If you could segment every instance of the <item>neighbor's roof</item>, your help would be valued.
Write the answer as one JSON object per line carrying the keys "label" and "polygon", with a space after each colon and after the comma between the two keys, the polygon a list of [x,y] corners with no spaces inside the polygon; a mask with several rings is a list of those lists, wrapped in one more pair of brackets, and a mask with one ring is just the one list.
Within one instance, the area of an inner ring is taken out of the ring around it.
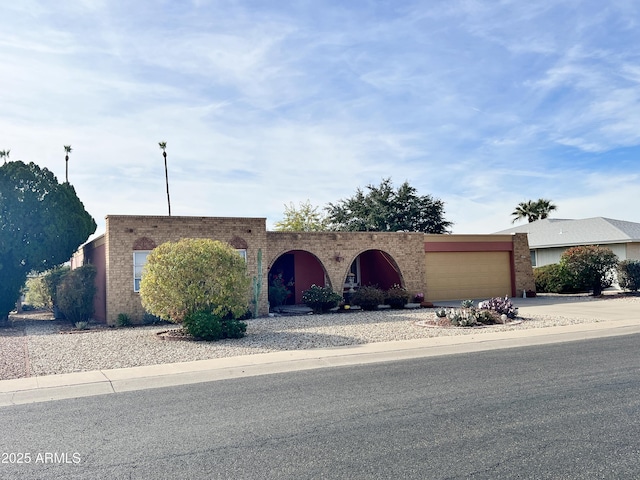
{"label": "neighbor's roof", "polygon": [[553,247],[581,245],[591,245],[640,242],[640,223],[631,222],[599,217],[584,219],[544,219],[522,225],[498,232],[496,234],[521,233],[528,233],[528,240],[530,248]]}

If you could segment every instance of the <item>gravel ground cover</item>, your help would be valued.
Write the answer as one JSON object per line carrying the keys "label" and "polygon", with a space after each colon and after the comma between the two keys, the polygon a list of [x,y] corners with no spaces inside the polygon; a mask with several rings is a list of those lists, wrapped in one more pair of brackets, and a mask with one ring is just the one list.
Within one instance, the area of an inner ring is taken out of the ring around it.
{"label": "gravel ground cover", "polygon": [[[368,343],[454,335],[482,334],[487,332],[545,327],[597,321],[592,319],[535,316],[523,319],[520,324],[479,328],[426,328],[416,323],[435,318],[435,309],[420,309],[271,317],[248,320],[247,335],[241,339],[212,342],[182,340],[164,341],[158,338],[158,333],[176,327],[171,325],[92,329],[88,331],[69,333],[70,324],[36,319],[28,314],[14,319],[13,327],[0,330],[0,380],[14,378],[190,361],[289,350],[333,347]],[[600,300],[582,296],[579,301],[607,301],[640,303],[640,297],[618,296]]]}

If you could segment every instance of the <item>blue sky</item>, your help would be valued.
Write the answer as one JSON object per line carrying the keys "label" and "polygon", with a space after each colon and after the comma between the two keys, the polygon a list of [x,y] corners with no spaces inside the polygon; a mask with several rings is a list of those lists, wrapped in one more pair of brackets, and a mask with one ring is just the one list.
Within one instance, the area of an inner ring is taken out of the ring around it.
{"label": "blue sky", "polygon": [[357,189],[389,177],[398,185],[406,180],[421,193],[444,200],[447,220],[454,222],[453,233],[490,233],[511,227],[511,212],[519,202],[545,197],[558,205],[557,218],[608,217],[640,223],[640,4],[634,0],[529,2],[504,0],[362,1],[219,1],[23,0],[0,4],[0,66],[0,149],[11,149],[10,160],[34,161],[64,179],[64,145],[72,145],[68,177],[102,232],[107,214],[165,215],[167,211],[163,161],[158,141],[167,141],[172,215],[266,217],[269,228],[283,216],[284,204],[308,201],[320,207],[353,195]]}

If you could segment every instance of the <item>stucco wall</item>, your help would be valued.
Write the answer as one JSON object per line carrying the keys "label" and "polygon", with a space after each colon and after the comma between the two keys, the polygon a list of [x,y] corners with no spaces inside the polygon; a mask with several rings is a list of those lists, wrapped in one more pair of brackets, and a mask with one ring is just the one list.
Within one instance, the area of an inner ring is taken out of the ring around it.
{"label": "stucco wall", "polygon": [[[536,258],[537,260],[536,267],[539,267],[551,264],[559,263],[563,253],[570,247],[551,247],[549,248],[540,248],[536,249]],[[619,260],[632,259],[629,255],[634,253],[634,246],[639,249],[635,252],[637,254],[636,259],[640,259],[640,244],[634,243],[630,244],[605,244],[599,245],[610,249],[617,255]]]}
{"label": "stucco wall", "polygon": [[633,260],[640,260],[640,243],[630,243],[626,245],[626,258],[624,259]]}

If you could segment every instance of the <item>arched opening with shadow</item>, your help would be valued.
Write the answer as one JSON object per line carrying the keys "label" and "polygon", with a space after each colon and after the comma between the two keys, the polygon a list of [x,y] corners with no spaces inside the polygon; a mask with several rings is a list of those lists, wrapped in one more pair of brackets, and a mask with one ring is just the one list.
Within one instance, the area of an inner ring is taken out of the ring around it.
{"label": "arched opening with shadow", "polygon": [[345,279],[344,288],[344,293],[351,292],[361,286],[377,286],[383,290],[387,290],[396,284],[404,286],[402,275],[397,263],[391,255],[381,250],[366,250],[358,255],[353,261]]}
{"label": "arched opening with shadow", "polygon": [[304,250],[291,250],[279,256],[270,268],[268,276],[269,288],[269,301],[271,308],[283,305],[294,305],[302,303],[302,293],[313,285],[322,286],[330,286],[329,277],[321,261],[313,254]]}

